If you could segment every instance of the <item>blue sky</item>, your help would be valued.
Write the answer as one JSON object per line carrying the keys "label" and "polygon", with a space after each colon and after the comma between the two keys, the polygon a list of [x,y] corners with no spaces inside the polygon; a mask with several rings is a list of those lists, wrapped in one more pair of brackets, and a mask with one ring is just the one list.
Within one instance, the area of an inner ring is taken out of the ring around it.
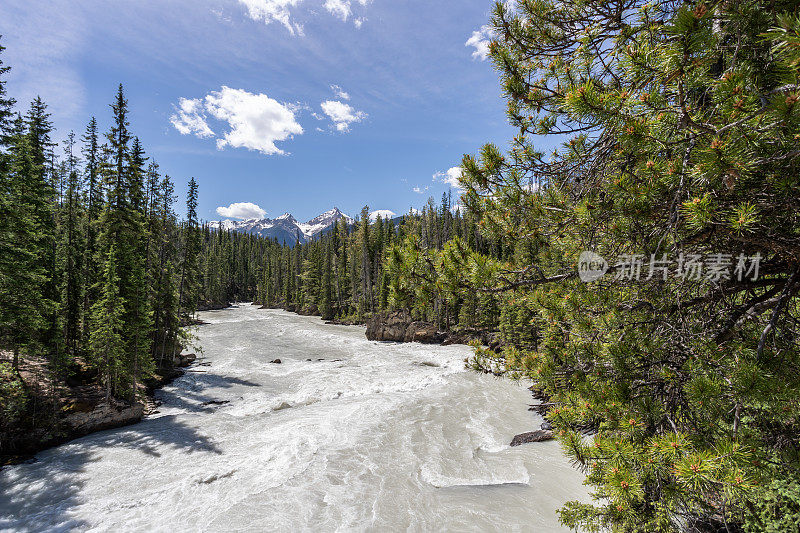
{"label": "blue sky", "polygon": [[[207,221],[220,218],[216,208],[252,202],[273,218],[287,211],[304,221],[336,205],[348,214],[357,214],[363,205],[403,213],[448,190],[446,171],[459,164],[463,153],[475,153],[485,141],[505,146],[514,133],[507,123],[496,72],[480,55],[486,40],[481,30],[488,20],[492,2],[481,0],[225,0],[201,1],[171,0],[66,1],[4,0],[0,5],[0,33],[7,48],[3,59],[11,68],[7,90],[24,105],[39,93],[49,105],[60,139],[72,128],[81,133],[89,117],[95,114],[105,130],[110,120],[109,105],[117,84],[123,82],[131,106],[131,128],[183,196],[189,177],[195,176],[200,186],[200,216]],[[245,215],[255,210],[234,208],[224,212]]]}

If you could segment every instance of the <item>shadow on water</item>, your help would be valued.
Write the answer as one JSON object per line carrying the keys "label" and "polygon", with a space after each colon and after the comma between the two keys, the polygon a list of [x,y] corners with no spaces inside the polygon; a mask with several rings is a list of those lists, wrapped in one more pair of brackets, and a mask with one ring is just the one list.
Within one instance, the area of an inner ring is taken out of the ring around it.
{"label": "shadow on water", "polygon": [[[184,452],[188,455],[199,453],[223,454],[222,450],[208,437],[202,434],[198,428],[179,420],[179,415],[167,415],[143,420],[138,424],[92,434],[55,448],[41,452],[34,463],[6,467],[0,470],[0,531],[71,531],[91,528],[91,524],[84,519],[78,509],[82,506],[91,506],[92,502],[82,495],[91,473],[90,465],[104,460],[102,450],[121,447],[138,451],[151,457],[160,457],[163,451],[170,448]],[[210,388],[227,389],[236,386],[255,387],[259,384],[237,378],[209,373],[205,374],[191,374],[194,379],[180,380],[166,390],[159,391],[158,396],[171,405],[193,413],[209,412],[214,409],[202,406],[202,402],[214,400],[205,392]],[[120,479],[121,484],[130,480]]]}
{"label": "shadow on water", "polygon": [[94,460],[87,450],[68,454],[64,461],[52,461],[45,470],[40,463],[4,468],[0,473],[0,531],[68,531],[86,528],[89,524],[80,518],[64,516],[70,509],[80,504],[79,495],[86,482],[80,477],[84,470],[84,465]]}
{"label": "shadow on water", "polygon": [[230,389],[235,386],[254,387],[260,387],[260,384],[243,379],[230,376],[225,376],[212,373],[199,373],[189,372],[171,387],[157,391],[156,398],[161,401],[163,405],[180,409],[190,413],[205,413],[214,411],[217,407],[208,405],[217,402],[221,399],[209,390],[218,389],[223,390]]}

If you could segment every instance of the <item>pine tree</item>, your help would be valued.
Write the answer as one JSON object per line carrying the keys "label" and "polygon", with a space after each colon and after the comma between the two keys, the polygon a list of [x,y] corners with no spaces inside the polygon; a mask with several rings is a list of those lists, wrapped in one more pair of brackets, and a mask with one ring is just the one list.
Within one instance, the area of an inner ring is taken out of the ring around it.
{"label": "pine tree", "polygon": [[57,253],[61,273],[60,280],[61,284],[60,307],[65,348],[70,356],[74,356],[81,344],[84,303],[84,270],[83,265],[85,245],[83,228],[84,216],[79,177],[77,171],[73,169],[69,173],[66,185],[64,204],[61,209],[60,216],[61,231]]}
{"label": "pine tree", "polygon": [[145,194],[146,158],[138,138],[134,138],[125,182],[129,197],[129,203],[125,208],[127,250],[130,270],[128,284],[125,298],[126,304],[125,322],[127,329],[127,350],[129,365],[128,372],[131,380],[130,397],[135,400],[138,393],[138,385],[142,377],[150,374],[153,369],[151,354],[152,332],[153,323],[150,290],[150,273],[147,267],[148,256],[149,233],[145,216],[147,208]]}
{"label": "pine tree", "polygon": [[51,138],[52,126],[46,104],[38,97],[33,100],[25,117],[25,148],[29,161],[26,165],[25,175],[19,173],[18,178],[24,181],[24,193],[36,228],[34,238],[36,254],[44,267],[47,278],[41,290],[45,305],[40,309],[46,322],[44,328],[41,332],[40,339],[47,349],[56,354],[61,350],[57,307],[59,296],[57,273],[55,207],[57,192],[54,186],[53,145]]}
{"label": "pine tree", "polygon": [[[566,450],[585,472],[596,497],[595,505],[573,502],[560,511],[564,524],[576,528],[639,531],[770,529],[755,510],[765,498],[785,502],[783,511],[799,509],[774,482],[779,479],[800,494],[799,456],[777,442],[798,442],[799,353],[797,347],[797,296],[800,289],[796,214],[800,209],[796,177],[800,157],[795,146],[800,130],[796,2],[669,3],[592,1],[570,4],[546,0],[496,3],[490,54],[500,72],[511,124],[520,131],[506,155],[491,143],[463,161],[467,205],[480,214],[483,231],[492,236],[489,249],[508,264],[484,291],[504,295],[503,319],[522,346],[529,321],[539,334],[538,346],[504,351],[500,359],[508,370],[532,378],[555,407],[547,414]],[[661,258],[666,254],[674,258],[720,254],[761,256],[762,279],[727,277],[698,279],[624,274],[625,257]],[[576,278],[575,266],[582,250],[592,250],[612,260],[611,276],[588,286]],[[564,142],[547,155],[535,146],[544,135]],[[514,264],[514,256],[533,258],[528,264]]]}

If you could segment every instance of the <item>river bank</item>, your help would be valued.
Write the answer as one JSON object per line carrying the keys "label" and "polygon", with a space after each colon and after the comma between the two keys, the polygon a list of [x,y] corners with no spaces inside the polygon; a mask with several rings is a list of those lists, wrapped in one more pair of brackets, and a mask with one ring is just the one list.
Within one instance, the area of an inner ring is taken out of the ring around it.
{"label": "river bank", "polygon": [[[140,387],[141,400],[136,402],[115,398],[106,399],[105,389],[96,382],[96,376],[78,359],[71,364],[68,379],[55,382],[45,370],[47,361],[40,357],[26,357],[22,359],[18,375],[12,371],[4,372],[3,379],[7,385],[14,385],[18,403],[18,414],[11,424],[4,427],[0,439],[0,467],[33,461],[37,453],[96,432],[122,427],[141,422],[146,415],[156,410],[158,403],[155,399],[155,392],[183,375],[185,371],[196,359],[195,354],[182,354],[176,358],[174,367],[157,369],[153,376],[144,381]],[[0,354],[0,362],[10,371],[10,354]]]}

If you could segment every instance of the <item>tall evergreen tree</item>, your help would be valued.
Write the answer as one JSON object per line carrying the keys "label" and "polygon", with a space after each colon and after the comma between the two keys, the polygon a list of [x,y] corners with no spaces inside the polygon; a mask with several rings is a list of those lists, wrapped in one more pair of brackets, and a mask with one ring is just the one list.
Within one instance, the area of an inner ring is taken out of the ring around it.
{"label": "tall evergreen tree", "polygon": [[102,276],[99,282],[100,286],[98,292],[100,296],[98,300],[92,307],[90,335],[90,346],[91,352],[90,363],[99,373],[106,390],[106,402],[116,391],[119,377],[124,368],[125,346],[123,335],[124,324],[123,317],[125,312],[123,300],[119,293],[120,279],[117,274],[117,253],[116,246],[112,244],[104,259],[103,264]]}
{"label": "tall evergreen tree", "polygon": [[[90,314],[91,303],[97,296],[92,292],[99,278],[98,245],[98,227],[103,201],[102,183],[100,181],[100,149],[98,137],[98,126],[96,120],[93,116],[88,124],[82,140],[84,144],[82,151],[85,165],[84,170],[84,186],[86,198],[85,229],[84,243],[85,241],[84,256],[82,260],[84,269],[83,274],[84,285],[83,296],[83,316],[88,318]],[[88,337],[89,319],[83,321],[83,336]]]}
{"label": "tall evergreen tree", "polygon": [[184,231],[184,248],[179,289],[179,307],[186,317],[193,315],[195,311],[198,275],[198,257],[200,245],[200,238],[197,214],[198,188],[196,180],[193,176],[190,180],[187,198],[187,219]]}
{"label": "tall evergreen tree", "polygon": [[[20,115],[12,122],[14,100],[6,96],[4,75],[9,71],[0,58],[0,302],[0,335],[5,344],[13,350],[13,367],[18,370],[21,351],[36,344],[39,340],[38,334],[44,326],[43,316],[50,309],[41,291],[46,279],[46,273],[43,262],[43,244],[39,236],[40,228],[37,217],[41,215],[40,201],[35,195],[37,190],[31,187],[36,169],[32,157],[23,119]],[[0,45],[0,53],[5,49]]]}

